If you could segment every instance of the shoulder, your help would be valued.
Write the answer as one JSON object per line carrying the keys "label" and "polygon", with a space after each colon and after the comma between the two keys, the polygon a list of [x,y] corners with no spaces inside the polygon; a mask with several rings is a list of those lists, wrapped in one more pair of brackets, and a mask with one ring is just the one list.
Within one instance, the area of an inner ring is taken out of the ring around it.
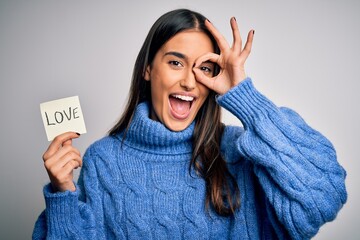
{"label": "shoulder", "polygon": [[241,158],[239,150],[237,148],[238,140],[241,136],[244,131],[243,127],[227,125],[229,126],[225,126],[222,136],[221,141],[221,151],[223,155],[223,156],[227,162],[235,162],[239,160]]}
{"label": "shoulder", "polygon": [[86,151],[84,157],[85,159],[90,158],[108,158],[112,156],[115,156],[118,150],[121,145],[121,141],[118,137],[114,136],[106,136],[91,144]]}
{"label": "shoulder", "polygon": [[224,129],[221,140],[221,149],[224,149],[228,147],[229,145],[229,144],[233,146],[236,142],[244,132],[244,130],[243,128],[238,126],[234,126],[228,125],[229,126],[225,126]]}
{"label": "shoulder", "polygon": [[225,125],[222,137],[223,140],[228,139],[236,139],[240,137],[244,131],[243,127],[230,125]]}

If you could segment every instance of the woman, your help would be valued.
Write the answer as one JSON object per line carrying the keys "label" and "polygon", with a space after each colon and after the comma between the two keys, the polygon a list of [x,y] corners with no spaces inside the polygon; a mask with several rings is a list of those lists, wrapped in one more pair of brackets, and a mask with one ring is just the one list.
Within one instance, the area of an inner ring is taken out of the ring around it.
{"label": "woman", "polygon": [[[331,143],[319,133],[311,128],[292,110],[278,107],[255,89],[250,78],[245,75],[244,64],[250,52],[255,31],[250,31],[244,49],[235,17],[230,20],[233,36],[233,43],[231,47],[211,23],[198,13],[183,8],[166,13],[157,20],[151,29],[136,60],[128,104],[123,115],[107,136],[91,145],[81,160],[79,151],[70,144],[79,135],[70,132],[58,136],[50,145],[43,157],[51,182],[44,189],[46,208],[37,221],[33,234],[33,239],[269,239],[309,239],[317,233],[321,225],[334,219],[347,198],[344,182],[346,173],[336,160],[336,154]],[[243,123],[244,128],[223,125],[220,121],[220,106],[229,110]],[[77,184],[73,183],[72,171],[79,166],[83,166]]]}

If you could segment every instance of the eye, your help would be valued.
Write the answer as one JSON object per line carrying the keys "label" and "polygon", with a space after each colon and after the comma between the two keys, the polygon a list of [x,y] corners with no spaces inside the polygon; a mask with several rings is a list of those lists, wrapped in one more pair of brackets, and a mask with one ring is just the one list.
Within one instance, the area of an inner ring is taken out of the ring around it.
{"label": "eye", "polygon": [[206,74],[211,74],[212,72],[212,68],[211,68],[207,66],[201,66],[200,69],[202,71]]}
{"label": "eye", "polygon": [[175,67],[182,67],[183,66],[181,62],[174,60],[172,60],[168,62],[169,64]]}

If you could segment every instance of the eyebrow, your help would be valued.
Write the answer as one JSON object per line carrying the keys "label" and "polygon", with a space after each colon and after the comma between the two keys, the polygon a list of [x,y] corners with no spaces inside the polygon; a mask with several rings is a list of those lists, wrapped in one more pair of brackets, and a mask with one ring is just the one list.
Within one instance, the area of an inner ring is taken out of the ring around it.
{"label": "eyebrow", "polygon": [[[185,55],[179,52],[173,51],[169,51],[171,52],[166,52],[164,55],[164,56],[171,55],[175,56],[182,59],[188,60],[188,57]],[[215,63],[209,60],[206,61],[202,63],[206,63],[215,64]]]}
{"label": "eyebrow", "polygon": [[170,52],[166,52],[164,55],[164,56],[171,55],[175,56],[179,58],[187,60],[187,56],[179,52],[171,51]]}

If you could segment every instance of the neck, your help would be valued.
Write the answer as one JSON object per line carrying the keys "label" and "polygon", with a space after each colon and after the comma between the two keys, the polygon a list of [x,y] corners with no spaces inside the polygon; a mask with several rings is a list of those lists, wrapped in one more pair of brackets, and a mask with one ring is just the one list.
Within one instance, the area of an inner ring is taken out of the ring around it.
{"label": "neck", "polygon": [[[151,152],[158,154],[165,154],[167,155],[187,153],[192,153],[192,149],[193,133],[195,124],[193,123],[183,131],[175,132],[170,130],[160,122],[150,118],[151,114],[151,108],[149,102],[143,102],[137,106],[134,117],[126,134],[126,137],[124,143],[125,145],[142,151]],[[124,133],[123,132],[119,134],[122,140]]]}

